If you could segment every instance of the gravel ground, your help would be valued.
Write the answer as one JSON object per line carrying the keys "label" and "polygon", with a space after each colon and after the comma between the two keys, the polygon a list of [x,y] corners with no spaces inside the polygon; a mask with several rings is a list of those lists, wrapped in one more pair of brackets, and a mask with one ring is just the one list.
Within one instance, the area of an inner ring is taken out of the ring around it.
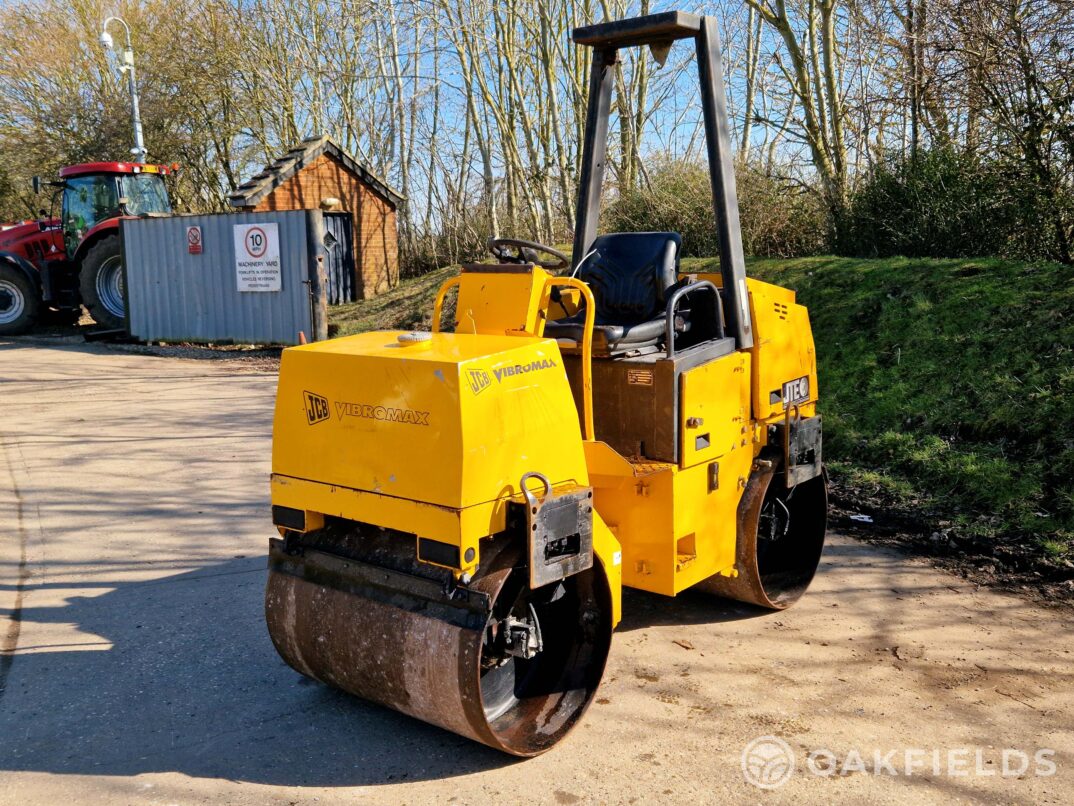
{"label": "gravel ground", "polygon": [[121,354],[129,354],[202,361],[225,361],[232,372],[278,372],[281,348],[250,345],[209,345],[189,343],[167,344],[148,344],[111,341],[92,342],[87,340],[97,328],[88,315],[84,315],[77,326],[50,326],[38,327],[31,335],[9,338],[11,345],[38,346],[42,347],[57,346],[74,347],[91,343],[102,351]]}

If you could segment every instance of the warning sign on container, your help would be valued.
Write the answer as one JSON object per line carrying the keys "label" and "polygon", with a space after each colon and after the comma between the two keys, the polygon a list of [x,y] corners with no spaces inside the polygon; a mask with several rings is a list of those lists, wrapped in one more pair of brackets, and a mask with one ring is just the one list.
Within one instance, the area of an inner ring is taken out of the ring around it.
{"label": "warning sign on container", "polygon": [[202,254],[202,230],[200,226],[189,226],[186,228],[188,248],[189,254]]}
{"label": "warning sign on container", "polygon": [[234,234],[238,292],[277,292],[281,290],[281,272],[278,228],[276,223],[234,225]]}

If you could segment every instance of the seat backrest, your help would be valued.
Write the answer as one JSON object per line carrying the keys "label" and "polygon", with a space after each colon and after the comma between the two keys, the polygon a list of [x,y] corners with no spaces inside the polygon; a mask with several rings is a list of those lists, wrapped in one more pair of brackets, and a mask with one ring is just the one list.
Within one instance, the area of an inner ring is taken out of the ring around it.
{"label": "seat backrest", "polygon": [[590,286],[596,303],[597,324],[633,325],[651,320],[662,314],[665,306],[665,291],[677,282],[681,237],[674,232],[641,232],[637,233],[611,233],[599,236],[593,242],[590,255],[580,266],[578,276]]}

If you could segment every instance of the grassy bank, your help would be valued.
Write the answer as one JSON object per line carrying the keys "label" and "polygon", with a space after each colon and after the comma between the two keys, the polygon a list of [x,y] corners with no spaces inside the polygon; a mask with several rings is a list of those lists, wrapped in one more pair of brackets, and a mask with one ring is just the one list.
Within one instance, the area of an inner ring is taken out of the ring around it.
{"label": "grassy bank", "polygon": [[797,290],[799,301],[809,307],[818,352],[826,436],[826,455],[836,476],[859,497],[931,522],[941,538],[1017,563],[1020,554],[1065,569],[1074,536],[1074,276],[1070,267],[991,260],[849,259],[823,257],[785,261],[752,262],[751,274]]}
{"label": "grassy bank", "polygon": [[449,266],[435,271],[418,278],[404,281],[391,290],[372,299],[335,306],[329,309],[330,327],[333,335],[340,336],[380,329],[428,329],[436,292],[443,282],[458,273],[459,266]]}
{"label": "grassy bank", "polygon": [[[751,261],[750,274],[794,289],[810,311],[819,356],[826,459],[841,490],[864,511],[899,515],[933,533],[933,541],[1004,561],[1069,574],[1074,529],[1074,272],[1068,267],[989,260],[865,260],[821,257],[804,259]],[[454,272],[451,268],[406,284],[377,299],[335,309],[341,334],[378,327],[412,328],[426,322],[437,286]],[[712,261],[687,260],[687,270],[702,270]]]}

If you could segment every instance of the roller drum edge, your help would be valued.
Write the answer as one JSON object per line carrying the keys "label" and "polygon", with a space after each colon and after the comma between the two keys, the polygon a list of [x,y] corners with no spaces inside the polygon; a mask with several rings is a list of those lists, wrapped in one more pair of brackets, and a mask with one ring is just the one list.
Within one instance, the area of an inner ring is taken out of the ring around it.
{"label": "roller drum edge", "polygon": [[[291,667],[309,677],[517,756],[533,756],[552,748],[575,726],[595,695],[611,645],[610,598],[600,565],[568,579],[556,601],[534,596],[525,584],[528,570],[517,561],[521,556],[506,539],[490,549],[488,561],[468,587],[480,599],[486,594],[489,612],[475,616],[475,610],[442,603],[426,605],[393,588],[392,570],[408,563],[413,544],[401,543],[394,559],[380,551],[377,560],[388,561],[384,580],[361,578],[310,581],[300,551],[291,564],[273,562],[266,589],[266,622],[276,650]],[[486,640],[489,625],[533,603],[545,646],[532,660],[511,657],[494,664]]]}
{"label": "roller drum edge", "polygon": [[827,480],[824,474],[798,485],[789,492],[782,489],[782,478],[774,465],[757,468],[750,477],[737,510],[736,577],[715,575],[694,586],[697,590],[775,610],[783,610],[795,603],[806,591],[818,568],[824,544],[827,520]]}

